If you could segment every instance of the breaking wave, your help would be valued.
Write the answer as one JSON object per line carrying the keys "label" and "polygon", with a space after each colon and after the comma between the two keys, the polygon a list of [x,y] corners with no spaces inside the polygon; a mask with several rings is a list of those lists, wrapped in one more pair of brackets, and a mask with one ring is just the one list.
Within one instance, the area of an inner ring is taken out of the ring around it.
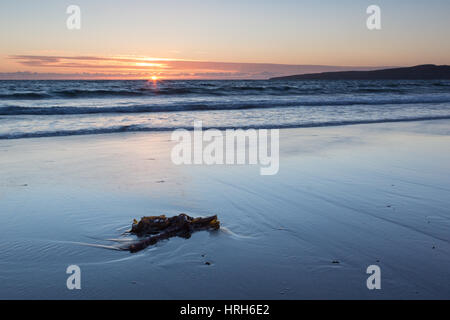
{"label": "breaking wave", "polygon": [[450,103],[450,95],[448,96],[441,96],[392,98],[379,98],[375,99],[371,98],[335,99],[322,99],[314,98],[306,99],[264,100],[242,101],[244,102],[224,101],[186,102],[178,103],[154,104],[146,104],[123,106],[100,107],[92,106],[83,107],[67,106],[21,106],[9,105],[0,107],[0,115],[66,115],[87,114],[132,113],[163,112],[184,111],[230,110],[248,109],[269,108],[294,107],[335,106],[365,105],[412,104],[429,104]]}
{"label": "breaking wave", "polygon": [[[193,130],[193,126],[154,127],[142,125],[126,125],[124,126],[116,126],[100,128],[92,128],[76,130],[43,131],[31,132],[17,132],[5,134],[0,134],[0,140],[10,139],[31,138],[52,137],[63,136],[86,135],[107,134],[125,132],[161,132],[170,131],[178,129]],[[449,115],[429,117],[414,117],[392,118],[358,120],[338,121],[316,122],[295,123],[278,125],[253,125],[233,127],[234,126],[204,126],[202,130],[213,129],[225,130],[228,129],[278,129],[301,128],[318,127],[339,126],[363,124],[389,123],[396,122],[430,121],[435,120],[441,120],[450,119],[450,113]]]}

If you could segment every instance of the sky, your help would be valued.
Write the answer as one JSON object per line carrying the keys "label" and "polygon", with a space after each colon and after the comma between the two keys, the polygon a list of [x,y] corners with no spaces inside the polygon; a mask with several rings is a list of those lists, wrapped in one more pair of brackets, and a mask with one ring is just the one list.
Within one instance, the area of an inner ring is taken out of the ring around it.
{"label": "sky", "polygon": [[[431,63],[436,64],[450,64],[449,18],[450,0],[373,0],[369,1],[359,0],[272,0],[146,0],[69,0],[15,0],[0,2],[0,79],[11,78],[146,78],[154,76],[160,78],[214,79],[251,78],[258,79],[300,73],[347,70],[369,70],[377,67],[406,66]],[[381,30],[369,30],[366,26],[367,6],[377,4],[381,10]],[[69,5],[78,5],[81,11],[81,29],[69,30],[65,24],[69,16],[65,11]]]}

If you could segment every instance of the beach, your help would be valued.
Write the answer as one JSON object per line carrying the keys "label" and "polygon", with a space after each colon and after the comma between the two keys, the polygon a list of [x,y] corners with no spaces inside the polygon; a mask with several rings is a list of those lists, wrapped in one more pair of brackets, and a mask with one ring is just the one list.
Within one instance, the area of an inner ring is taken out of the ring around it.
{"label": "beach", "polygon": [[[174,165],[169,155],[174,144],[170,139],[170,132],[136,132],[4,140],[0,140],[0,278],[0,299],[348,299],[450,299],[450,120],[435,120],[286,129],[280,130],[280,162],[278,175],[261,177],[258,165]],[[222,228],[216,232],[196,232],[190,239],[172,238],[135,254],[108,249],[131,225],[134,218],[164,214],[171,216],[180,213],[196,216],[218,215]],[[66,267],[77,264],[81,270],[81,290],[67,290]],[[372,265],[380,266],[381,273],[381,290],[368,290],[366,268]]]}

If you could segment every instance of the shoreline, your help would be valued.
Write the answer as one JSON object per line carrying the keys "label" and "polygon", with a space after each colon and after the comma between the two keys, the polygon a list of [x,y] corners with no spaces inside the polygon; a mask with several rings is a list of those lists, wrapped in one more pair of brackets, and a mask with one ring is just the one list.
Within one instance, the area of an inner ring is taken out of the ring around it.
{"label": "shoreline", "polygon": [[[297,125],[298,124],[278,126],[277,125],[259,126],[246,126],[228,127],[206,126],[205,125],[204,130],[213,129],[224,131],[229,129],[233,130],[240,129],[246,130],[251,129],[277,129],[281,130],[296,129],[319,128],[352,126],[357,125],[385,124],[396,123],[422,122],[450,120],[450,116],[441,116],[431,117],[423,117],[399,119],[365,120],[345,121],[321,123],[316,123]],[[71,131],[48,133],[21,133],[15,136],[7,134],[0,135],[0,141],[7,140],[33,139],[44,138],[82,136],[128,133],[167,133],[179,129],[191,131],[194,131],[194,126],[190,127],[158,128],[141,128],[137,127],[133,128],[127,125],[127,126],[116,128],[87,129],[79,131]]]}

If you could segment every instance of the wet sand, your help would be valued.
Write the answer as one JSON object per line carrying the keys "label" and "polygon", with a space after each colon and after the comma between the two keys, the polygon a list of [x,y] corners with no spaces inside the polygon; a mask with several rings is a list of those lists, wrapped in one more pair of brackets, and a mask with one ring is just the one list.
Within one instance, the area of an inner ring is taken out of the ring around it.
{"label": "wet sand", "polygon": [[[10,140],[0,140],[0,298],[67,299],[307,299],[316,298],[407,299],[450,299],[450,120],[361,125],[320,128],[286,129],[280,131],[280,170],[276,176],[259,176],[259,166],[174,166],[170,160],[171,142],[169,133],[130,133]],[[173,238],[135,254],[82,245],[89,244],[111,245],[131,224],[132,219],[147,215],[175,215],[182,212],[195,216],[218,215],[224,229],[217,233],[197,232],[189,239]],[[66,267],[73,264],[79,265],[82,271],[81,290],[66,289]],[[368,290],[366,269],[370,264],[381,267],[381,290]]]}

